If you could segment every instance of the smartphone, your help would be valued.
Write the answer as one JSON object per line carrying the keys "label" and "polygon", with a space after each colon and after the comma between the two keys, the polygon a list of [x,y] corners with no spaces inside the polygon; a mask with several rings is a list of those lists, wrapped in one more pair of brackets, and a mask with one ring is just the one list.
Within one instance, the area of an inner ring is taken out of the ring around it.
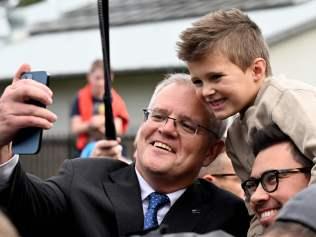
{"label": "smartphone", "polygon": [[[12,150],[14,154],[29,155],[37,154],[40,150],[43,130],[42,128],[32,127],[27,127],[22,129],[16,134],[16,135],[13,140],[12,146]],[[22,79],[29,79],[37,81],[44,84],[48,86],[49,84],[49,76],[47,72],[45,71],[35,71],[31,72],[27,72],[22,75]],[[45,105],[37,101],[31,100],[26,102],[27,103],[33,104],[42,107],[46,107]]]}

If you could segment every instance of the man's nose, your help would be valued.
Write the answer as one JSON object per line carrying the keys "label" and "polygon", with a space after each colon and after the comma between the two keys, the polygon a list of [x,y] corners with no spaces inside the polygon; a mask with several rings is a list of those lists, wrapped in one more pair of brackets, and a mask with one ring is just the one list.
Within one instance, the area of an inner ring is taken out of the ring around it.
{"label": "man's nose", "polygon": [[250,202],[253,206],[254,205],[267,200],[269,199],[269,193],[268,193],[263,189],[261,184],[259,184],[257,188],[253,194],[252,194],[250,198]]}
{"label": "man's nose", "polygon": [[168,117],[160,127],[161,128],[159,128],[161,132],[165,132],[173,134],[176,134],[177,133],[176,120],[176,119]]}

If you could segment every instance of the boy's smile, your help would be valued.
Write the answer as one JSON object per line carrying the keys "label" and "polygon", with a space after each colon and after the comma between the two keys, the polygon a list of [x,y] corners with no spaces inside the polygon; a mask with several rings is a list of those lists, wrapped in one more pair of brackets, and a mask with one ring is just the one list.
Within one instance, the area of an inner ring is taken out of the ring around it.
{"label": "boy's smile", "polygon": [[260,86],[262,80],[257,80],[256,70],[254,70],[255,66],[251,65],[244,73],[238,66],[234,64],[227,58],[219,54],[210,54],[205,58],[196,62],[189,62],[188,65],[189,70],[198,95],[208,106],[214,113],[217,118],[224,119],[248,108],[254,101]]}
{"label": "boy's smile", "polygon": [[224,109],[225,104],[226,100],[225,98],[213,99],[211,99],[205,98],[205,101],[214,112],[216,111],[220,111]]}

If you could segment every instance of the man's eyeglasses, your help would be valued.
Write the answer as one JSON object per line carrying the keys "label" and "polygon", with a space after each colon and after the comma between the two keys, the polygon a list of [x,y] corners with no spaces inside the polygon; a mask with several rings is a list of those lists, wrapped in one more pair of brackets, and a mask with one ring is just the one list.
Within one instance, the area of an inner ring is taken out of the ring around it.
{"label": "man's eyeglasses", "polygon": [[168,122],[169,119],[173,120],[174,124],[179,130],[179,132],[184,132],[182,133],[194,135],[198,133],[200,128],[201,128],[217,137],[217,136],[214,132],[207,128],[189,119],[178,119],[170,117],[166,112],[157,110],[147,109],[143,109],[144,113],[144,115],[146,122],[149,118],[151,120],[150,121],[164,125]]}
{"label": "man's eyeglasses", "polygon": [[278,188],[279,183],[279,179],[288,177],[289,174],[302,173],[309,173],[311,169],[311,167],[301,167],[303,168],[284,169],[274,170],[270,170],[263,173],[260,178],[256,178],[252,177],[242,183],[242,187],[244,191],[247,198],[250,198],[256,190],[259,184],[260,183],[262,187],[266,192],[271,193],[277,190]]}

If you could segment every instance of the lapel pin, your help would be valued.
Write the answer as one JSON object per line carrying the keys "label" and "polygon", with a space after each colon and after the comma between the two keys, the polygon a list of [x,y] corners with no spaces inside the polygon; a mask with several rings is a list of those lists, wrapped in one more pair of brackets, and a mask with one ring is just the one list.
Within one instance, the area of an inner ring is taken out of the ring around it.
{"label": "lapel pin", "polygon": [[200,214],[200,209],[192,209],[192,214]]}

